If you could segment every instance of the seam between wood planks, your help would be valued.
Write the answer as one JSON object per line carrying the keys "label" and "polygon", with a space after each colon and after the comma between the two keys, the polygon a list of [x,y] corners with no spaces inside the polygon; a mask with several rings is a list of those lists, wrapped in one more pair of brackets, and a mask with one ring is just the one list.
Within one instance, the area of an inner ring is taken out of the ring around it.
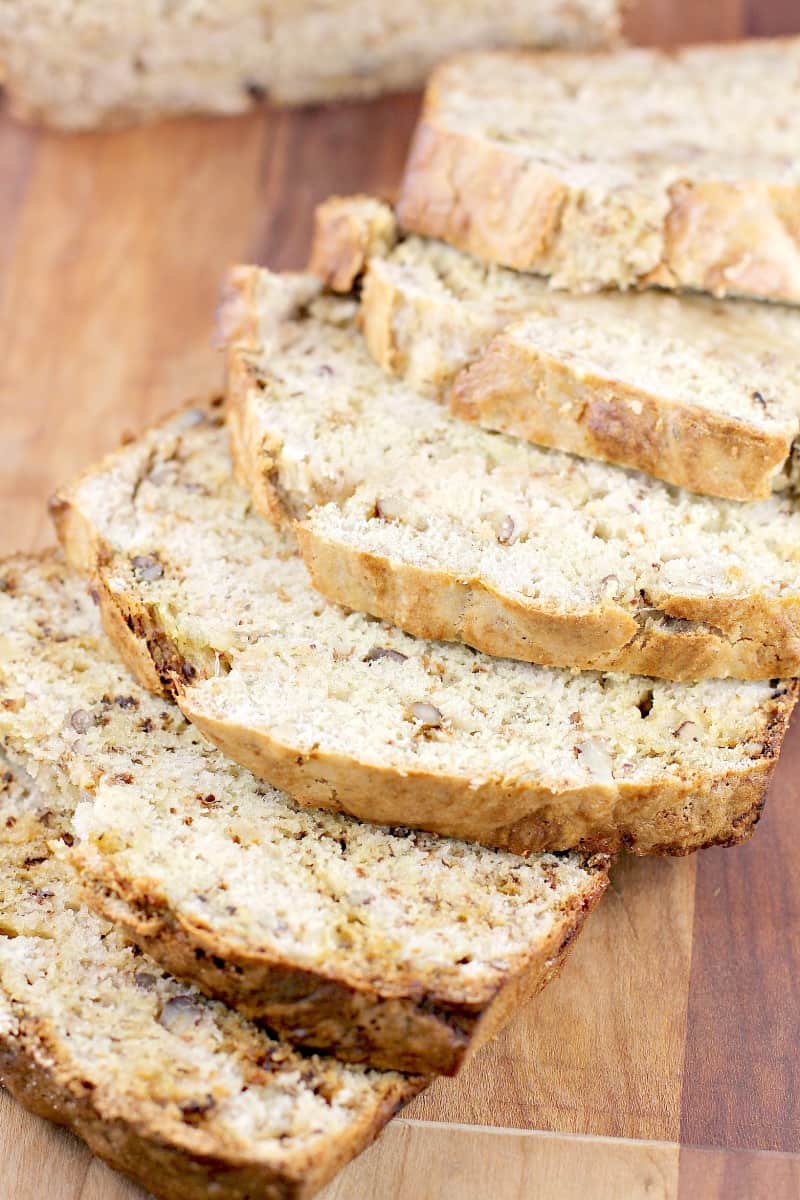
{"label": "seam between wood planks", "polygon": [[546,1140],[564,1140],[579,1143],[599,1143],[611,1145],[628,1145],[641,1148],[655,1148],[688,1149],[693,1151],[713,1153],[743,1154],[768,1159],[800,1161],[800,1154],[784,1151],[767,1150],[756,1147],[729,1147],[722,1145],[703,1145],[653,1139],[622,1138],[605,1135],[584,1134],[546,1130],[525,1129],[514,1127],[488,1126],[476,1124],[396,1117],[391,1124],[433,1129],[452,1130],[474,1134],[509,1135]]}

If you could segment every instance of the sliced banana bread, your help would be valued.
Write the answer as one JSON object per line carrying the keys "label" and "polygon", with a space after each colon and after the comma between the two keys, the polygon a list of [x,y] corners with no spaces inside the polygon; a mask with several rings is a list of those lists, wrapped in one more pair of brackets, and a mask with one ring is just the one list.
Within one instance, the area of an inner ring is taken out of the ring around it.
{"label": "sliced banana bread", "polygon": [[662,293],[582,295],[551,291],[545,280],[481,262],[439,241],[411,236],[397,243],[394,216],[389,207],[367,197],[332,198],[317,209],[310,269],[337,291],[348,292],[363,271],[361,321],[369,350],[383,368],[408,380],[416,389],[448,400],[453,414],[532,442],[631,467],[699,492],[739,500],[760,499],[786,486],[792,471],[792,449],[800,430],[800,312],[788,307]]}
{"label": "sliced banana bread", "polygon": [[148,0],[144,3],[121,4],[100,0],[2,0],[0,7],[0,67],[14,107],[21,114],[66,128],[86,128],[101,124],[120,124],[164,114],[204,111],[227,113],[247,110],[267,94],[279,102],[302,103],[418,86],[432,67],[443,55],[476,46],[523,45],[593,47],[617,39],[622,0],[507,0],[500,6],[490,0],[416,0],[400,8],[382,0]]}
{"label": "sliced banana bread", "polygon": [[526,858],[414,832],[376,827],[337,814],[305,811],[228,760],[183,719],[176,707],[134,684],[106,641],[82,583],[57,562],[10,561],[0,571],[0,742],[7,756],[75,807],[73,849],[89,904],[176,974],[268,1025],[292,1042],[326,1048],[341,1058],[407,1070],[449,1072],[559,970],[567,949],[607,883],[607,859],[548,855]]}
{"label": "sliced banana bread", "polygon": [[737,295],[800,302],[800,82],[800,39],[747,41],[674,50],[628,49],[605,55],[484,53],[462,55],[441,66],[432,76],[404,177],[398,209],[401,222],[408,231],[441,238],[488,261],[549,276],[555,286],[578,290],[649,285],[694,288],[720,295]]}
{"label": "sliced banana bread", "polygon": [[[256,1196],[279,1200],[300,1200],[311,1196],[374,1137],[392,1114],[421,1088],[423,1081],[298,1053],[228,1009],[174,979],[82,904],[78,879],[61,852],[75,840],[61,789],[37,788],[26,774],[0,758],[0,1079],[29,1110],[76,1131],[99,1156],[164,1200],[244,1200]],[[70,620],[79,624],[77,599]]]}
{"label": "sliced banana bread", "polygon": [[580,675],[485,657],[463,646],[419,640],[355,612],[346,614],[311,590],[292,541],[254,513],[248,494],[232,480],[225,436],[213,411],[188,410],[108,457],[54,503],[62,540],[74,564],[89,575],[118,646],[145,685],[174,693],[185,714],[229,755],[309,805],[345,810],[365,819],[410,825],[521,850],[581,846],[677,852],[746,836],[757,814],[794,697],[771,685],[706,682],[690,687],[633,677]]}
{"label": "sliced banana bread", "polygon": [[532,446],[504,435],[490,433],[448,415],[435,401],[384,375],[370,358],[356,327],[357,308],[351,300],[319,296],[320,285],[307,276],[276,276],[256,267],[237,270],[224,322],[230,347],[229,394],[235,458],[259,509],[304,518],[297,531],[315,585],[332,600],[392,621],[417,636],[459,640],[494,654],[553,665],[637,672],[687,680],[708,677],[768,678],[797,675],[800,664],[800,509],[790,493],[747,505],[692,495],[641,474]]}

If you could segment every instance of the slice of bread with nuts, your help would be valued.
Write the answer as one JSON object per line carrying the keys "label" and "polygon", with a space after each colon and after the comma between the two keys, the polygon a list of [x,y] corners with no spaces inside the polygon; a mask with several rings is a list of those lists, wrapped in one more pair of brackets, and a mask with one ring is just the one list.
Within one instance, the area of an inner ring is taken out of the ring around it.
{"label": "slice of bread with nuts", "polygon": [[312,591],[292,541],[258,517],[246,491],[232,480],[225,433],[216,414],[187,410],[118,451],[61,494],[54,507],[64,546],[76,566],[89,574],[119,648],[146,685],[171,690],[186,715],[229,755],[309,805],[345,810],[364,819],[412,826],[520,850],[630,847],[637,852],[684,852],[709,842],[738,840],[749,832],[760,806],[794,697],[780,686],[705,681],[692,687],[633,677],[582,675],[485,657],[459,645],[419,640],[355,612],[345,613]]}
{"label": "slice of bread with nuts", "polygon": [[443,55],[478,46],[566,46],[591,48],[617,41],[622,0],[503,0],[411,0],[400,8],[388,0],[187,0],[111,6],[107,0],[62,0],[32,5],[24,0],[5,0],[0,7],[0,57],[3,78],[15,113],[69,130],[126,124],[159,116],[193,112],[234,113],[251,109],[268,97],[279,103],[299,104],[418,87]]}
{"label": "slice of bread with nuts", "polygon": [[776,678],[800,672],[800,508],[790,493],[747,505],[689,494],[639,473],[537,447],[451,417],[435,401],[386,376],[372,361],[357,330],[357,306],[349,299],[324,296],[311,277],[284,277],[247,266],[236,271],[224,321],[229,348],[229,417],[238,468],[260,510],[302,519],[297,532],[313,582],[330,599],[391,621],[417,636],[459,640],[496,655],[560,666],[635,672],[685,680],[709,677]]}
{"label": "slice of bread with nuts", "polygon": [[[16,765],[0,758],[0,1072],[5,1086],[32,1112],[73,1129],[97,1155],[163,1200],[246,1200],[253,1196],[306,1200],[375,1137],[390,1116],[422,1087],[422,1080],[298,1053],[221,1004],[172,977],[81,902],[80,881],[62,853],[75,841],[64,795],[43,770],[39,786]],[[43,610],[73,626],[61,653],[66,661],[81,619],[82,598],[71,584],[71,600],[57,596]],[[51,566],[18,565],[28,587],[62,587]],[[53,680],[53,697],[58,711],[58,679]]]}
{"label": "slice of bread with nuts", "polygon": [[548,276],[555,286],[575,290],[653,285],[800,303],[800,167],[796,150],[800,136],[800,38],[659,50],[636,48],[598,55],[479,52],[454,58],[433,72],[405,173],[397,210],[402,225],[410,232],[442,239],[487,261]]}
{"label": "slice of bread with nuts", "polygon": [[638,469],[697,492],[746,501],[763,498],[792,484],[793,448],[800,432],[800,312],[793,308],[664,293],[581,295],[553,291],[543,279],[483,263],[439,241],[412,236],[398,241],[392,210],[367,196],[331,199],[317,209],[310,269],[336,291],[348,292],[363,271],[361,321],[368,348],[384,369],[402,377],[420,391],[448,401],[452,414],[532,442]]}
{"label": "slice of bread with nuts", "polygon": [[[225,758],[169,702],[135,685],[101,633],[97,616],[81,581],[51,559],[40,564],[11,560],[0,568],[0,744],[10,758],[74,805],[72,858],[77,862],[88,902],[172,972],[272,1028],[292,1043],[327,1049],[343,1059],[417,1072],[453,1072],[466,1056],[553,976],[607,882],[607,859],[573,855],[520,858],[504,852],[359,822],[337,813],[305,811]],[[277,684],[284,703],[305,678]],[[232,636],[247,634],[226,611]]]}

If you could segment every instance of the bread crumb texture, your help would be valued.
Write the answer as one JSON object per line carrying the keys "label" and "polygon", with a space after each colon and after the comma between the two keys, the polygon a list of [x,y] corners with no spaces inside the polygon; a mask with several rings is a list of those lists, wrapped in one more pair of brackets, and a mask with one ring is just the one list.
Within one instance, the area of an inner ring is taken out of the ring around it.
{"label": "bread crumb texture", "polygon": [[[207,1197],[242,1200],[255,1194],[273,1198],[307,1198],[376,1134],[386,1119],[422,1085],[419,1081],[298,1053],[187,984],[176,981],[82,903],[78,879],[63,854],[74,841],[69,806],[61,792],[37,785],[24,769],[4,758],[0,764],[0,1064],[5,1084],[33,1111],[71,1127],[102,1157],[166,1200]],[[76,588],[70,598],[50,603],[48,615],[67,624],[43,636],[57,638],[62,670],[75,671],[83,656],[74,642],[86,629]],[[60,587],[52,567],[24,567],[25,586]],[[34,606],[28,615],[32,623],[43,616]],[[66,693],[54,697],[55,711]]]}
{"label": "bread crumb texture", "polygon": [[621,4],[615,0],[511,0],[499,7],[488,0],[418,0],[400,9],[384,0],[245,0],[211,4],[208,0],[141,0],[137,4],[110,7],[101,0],[0,0],[0,55],[11,100],[19,114],[65,128],[88,128],[102,124],[119,125],[163,115],[196,111],[231,113],[247,110],[266,96],[289,105],[418,86],[444,54],[480,46],[524,45],[593,47],[617,40]]}

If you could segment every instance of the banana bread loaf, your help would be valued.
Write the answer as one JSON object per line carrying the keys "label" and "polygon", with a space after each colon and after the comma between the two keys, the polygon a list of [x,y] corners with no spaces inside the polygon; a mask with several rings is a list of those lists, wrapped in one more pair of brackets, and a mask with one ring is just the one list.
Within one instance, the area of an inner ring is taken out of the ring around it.
{"label": "banana bread loaf", "polygon": [[486,0],[418,0],[399,9],[383,0],[144,0],[134,4],[111,3],[107,0],[2,0],[0,7],[0,70],[16,113],[64,128],[88,128],[192,111],[221,113],[242,112],[268,95],[281,103],[305,103],[418,86],[441,57],[456,50],[491,45],[596,46],[617,39],[621,0],[508,0],[499,6]]}

